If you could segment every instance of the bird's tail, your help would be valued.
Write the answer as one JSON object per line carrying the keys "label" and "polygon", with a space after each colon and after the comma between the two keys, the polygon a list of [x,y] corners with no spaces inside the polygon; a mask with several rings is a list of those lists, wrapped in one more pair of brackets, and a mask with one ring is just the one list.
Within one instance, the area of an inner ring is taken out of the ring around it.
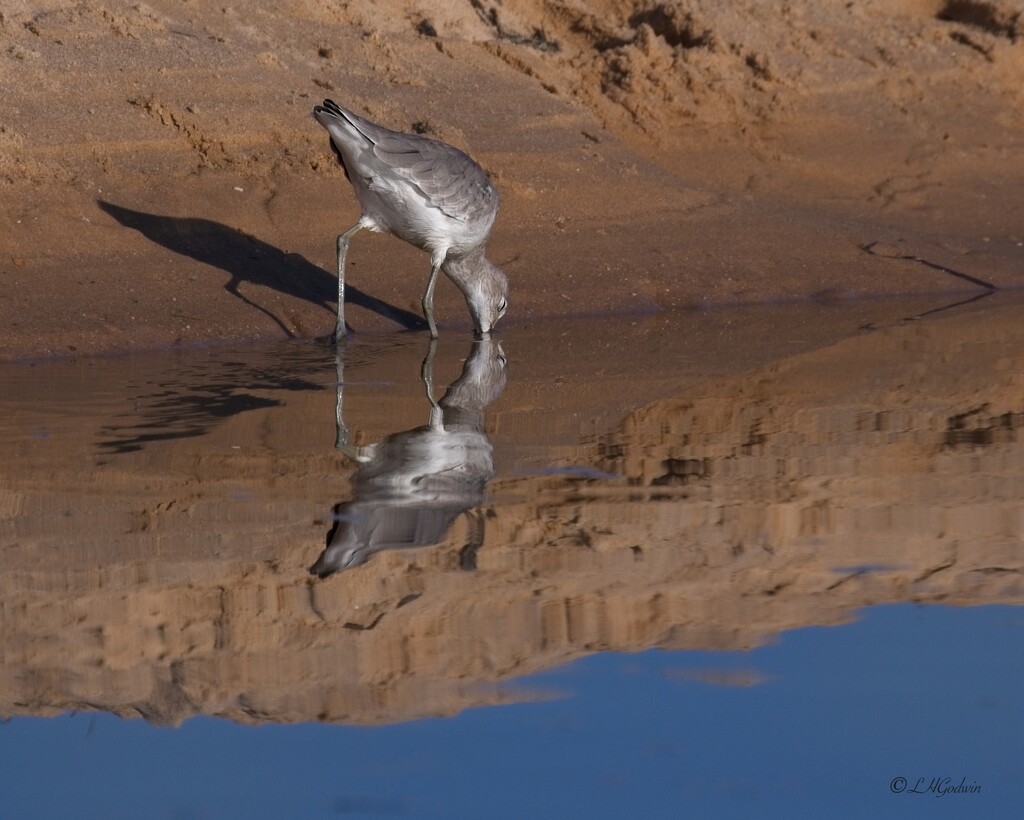
{"label": "bird's tail", "polygon": [[322,105],[315,106],[313,110],[313,116],[330,134],[333,142],[339,148],[345,151],[345,146],[354,147],[360,145],[367,146],[374,143],[374,128],[373,124],[346,110],[330,99],[325,99]]}
{"label": "bird's tail", "polygon": [[315,106],[313,112],[318,121],[325,125],[333,117],[349,120],[350,118],[349,112],[347,112],[331,99],[325,99],[321,105]]}

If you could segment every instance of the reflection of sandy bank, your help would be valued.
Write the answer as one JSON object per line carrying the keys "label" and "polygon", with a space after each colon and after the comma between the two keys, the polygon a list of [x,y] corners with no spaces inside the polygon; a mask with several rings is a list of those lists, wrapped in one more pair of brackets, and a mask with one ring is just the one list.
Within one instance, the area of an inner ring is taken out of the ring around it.
{"label": "reflection of sandy bank", "polygon": [[[610,430],[564,450],[564,464],[591,464],[624,477],[603,481],[527,475],[516,464],[500,464],[474,573],[459,569],[468,526],[458,521],[442,545],[410,554],[389,552],[322,582],[308,578],[304,569],[323,543],[324,518],[342,481],[331,448],[331,391],[293,393],[279,409],[261,407],[214,429],[191,451],[179,442],[96,464],[43,439],[7,456],[38,468],[0,482],[0,527],[4,551],[0,712],[42,715],[69,708],[98,708],[172,722],[199,713],[250,721],[393,721],[523,697],[500,683],[599,650],[638,650],[650,647],[733,649],[754,646],[789,628],[846,621],[862,606],[884,602],[1021,603],[1024,453],[1018,430],[1024,418],[1024,334],[1016,305],[990,308],[868,332],[740,374],[724,374],[632,412]],[[519,356],[509,340],[512,381],[488,419],[497,452],[512,451],[503,429],[513,421],[520,439],[549,429],[531,404],[550,381],[550,361]],[[558,392],[566,410],[607,384],[619,363],[608,357],[604,375],[595,370],[585,390]],[[650,388],[636,369],[615,371],[616,389],[628,395],[631,372],[637,396]],[[411,394],[396,401],[396,415],[414,417],[423,399]],[[353,375],[355,382],[374,382],[373,361]]]}

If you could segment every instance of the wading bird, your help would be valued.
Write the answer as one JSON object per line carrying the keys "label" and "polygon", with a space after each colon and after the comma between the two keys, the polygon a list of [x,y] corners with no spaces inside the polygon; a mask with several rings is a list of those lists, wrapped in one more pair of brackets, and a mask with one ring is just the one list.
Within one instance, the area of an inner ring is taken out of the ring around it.
{"label": "wading bird", "polygon": [[344,335],[344,266],[350,238],[361,229],[390,233],[430,254],[431,271],[422,300],[423,311],[432,337],[439,336],[433,314],[433,295],[438,272],[443,271],[465,296],[477,335],[486,336],[507,309],[508,282],[505,273],[486,259],[483,250],[499,208],[499,195],[482,169],[465,153],[445,143],[419,135],[394,132],[347,111],[329,99],[313,109],[314,118],[328,131],[332,146],[363,210],[357,223],[337,237],[338,307],[335,341]]}

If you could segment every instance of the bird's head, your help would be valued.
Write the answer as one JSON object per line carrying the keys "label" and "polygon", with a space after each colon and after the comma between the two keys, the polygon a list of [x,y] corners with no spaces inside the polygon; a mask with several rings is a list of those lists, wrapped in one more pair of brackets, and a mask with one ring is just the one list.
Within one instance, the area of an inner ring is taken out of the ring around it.
{"label": "bird's head", "polygon": [[478,335],[487,336],[505,313],[508,306],[508,279],[504,272],[485,258],[481,258],[477,274],[467,284],[465,295],[470,313],[473,318],[475,331]]}

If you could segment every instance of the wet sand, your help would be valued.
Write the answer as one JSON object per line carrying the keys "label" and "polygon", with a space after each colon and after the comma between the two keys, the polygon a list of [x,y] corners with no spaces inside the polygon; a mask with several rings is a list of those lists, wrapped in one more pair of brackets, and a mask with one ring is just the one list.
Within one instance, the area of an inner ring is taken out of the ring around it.
{"label": "wet sand", "polygon": [[[1024,168],[1024,23],[1017,0],[873,0],[847,5],[798,2],[589,3],[585,7],[547,2],[448,4],[279,2],[241,11],[171,0],[125,5],[104,0],[21,2],[0,14],[0,73],[5,79],[0,121],[0,358],[147,348],[219,340],[318,336],[330,332],[334,306],[333,237],[357,218],[354,199],[309,110],[328,96],[395,128],[419,130],[467,149],[492,175],[504,198],[490,249],[512,278],[511,319],[797,300],[839,301],[865,295],[978,291],[1019,286],[1024,272],[1024,238],[1019,217]],[[359,236],[352,247],[349,321],[358,333],[413,325],[427,272],[426,257],[390,238]],[[439,320],[452,331],[469,329],[462,298],[445,282],[438,289]]]}

